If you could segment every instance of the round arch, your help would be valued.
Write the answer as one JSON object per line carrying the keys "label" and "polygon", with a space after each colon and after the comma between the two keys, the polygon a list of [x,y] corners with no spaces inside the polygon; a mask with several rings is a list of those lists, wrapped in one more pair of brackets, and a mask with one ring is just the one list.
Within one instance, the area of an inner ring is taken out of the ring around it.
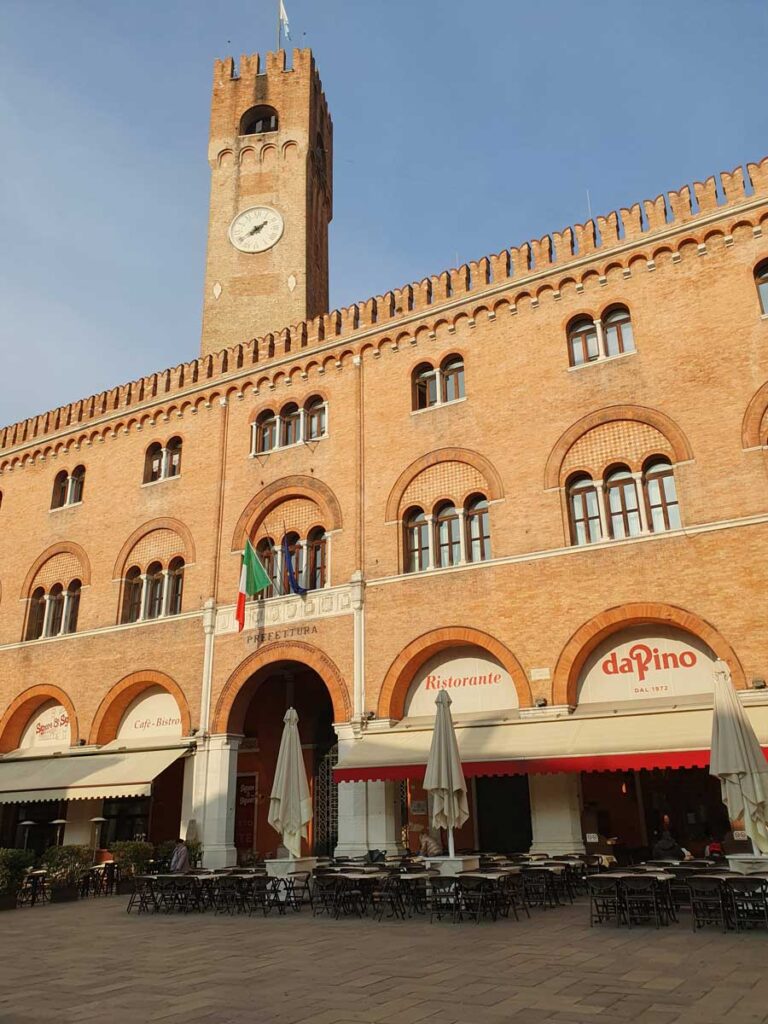
{"label": "round arch", "polygon": [[275,507],[283,502],[292,498],[309,498],[319,505],[325,519],[329,524],[325,529],[338,530],[343,526],[340,505],[332,490],[324,483],[309,477],[296,475],[282,478],[266,486],[255,495],[240,515],[233,534],[231,551],[236,552],[242,550],[245,545],[245,540],[259,523],[264,520]]}
{"label": "round arch", "polygon": [[121,548],[116,560],[113,571],[113,579],[121,579],[123,575],[128,558],[135,545],[146,535],[154,530],[163,529],[173,531],[182,539],[184,546],[185,560],[189,563],[196,561],[195,547],[192,535],[189,529],[178,519],[166,517],[162,517],[148,521],[133,531]]}
{"label": "round arch", "polygon": [[89,559],[84,549],[76,542],[63,541],[49,547],[36,559],[26,576],[20,594],[21,599],[29,597],[31,587],[34,580],[42,566],[53,557],[59,554],[72,554],[80,563],[82,571],[81,576],[81,582],[84,586],[90,584],[91,578],[91,568]]}
{"label": "round arch", "polygon": [[503,498],[504,494],[502,480],[492,463],[477,452],[462,448],[442,448],[422,456],[414,461],[401,473],[391,491],[387,501],[385,518],[387,522],[393,522],[397,520],[404,493],[411,482],[417,475],[426,469],[444,462],[462,462],[475,468],[486,480],[489,500],[497,500]]}
{"label": "round arch", "polygon": [[766,382],[754,395],[748,404],[742,424],[742,445],[744,449],[749,449],[763,446],[763,441],[761,435],[761,430],[768,406],[768,382]]}
{"label": "round arch", "polygon": [[67,694],[55,685],[40,684],[32,687],[19,694],[9,706],[0,720],[0,754],[8,752],[17,748],[23,732],[32,715],[44,704],[52,700],[58,701],[65,709],[69,717],[70,725],[70,745],[75,746],[79,740],[79,730],[77,717],[73,703]]}
{"label": "round arch", "polygon": [[597,615],[582,625],[572,636],[563,648],[556,667],[552,687],[553,704],[558,705],[576,705],[578,676],[587,658],[603,639],[625,627],[646,624],[659,624],[676,627],[694,635],[706,643],[717,656],[728,664],[734,685],[737,689],[745,689],[747,684],[742,666],[732,647],[710,623],[693,613],[679,607],[655,602],[625,604],[609,609]]}
{"label": "round arch", "polygon": [[619,420],[628,420],[646,424],[653,427],[665,436],[672,447],[676,462],[691,460],[694,456],[691,447],[685,435],[679,426],[665,414],[650,408],[632,405],[617,405],[592,412],[571,425],[560,437],[551,451],[546,464],[544,483],[545,488],[556,488],[560,486],[560,475],[561,467],[569,450],[577,440],[594,427]]}
{"label": "round arch", "polygon": [[469,627],[453,626],[440,628],[424,634],[414,640],[404,648],[391,664],[384,679],[378,702],[377,714],[379,718],[399,719],[403,717],[407,694],[416,671],[433,655],[446,648],[472,646],[481,648],[497,659],[510,674],[517,693],[520,708],[532,706],[532,693],[525,673],[516,657],[506,646],[485,632]]}
{"label": "round arch", "polygon": [[347,721],[350,716],[351,706],[346,684],[338,668],[327,655],[315,647],[301,642],[270,643],[244,660],[229,677],[217,702],[212,721],[211,732],[216,733],[226,733],[229,729],[230,720],[238,697],[243,687],[256,672],[278,662],[294,661],[314,670],[321,678],[327,689],[333,705],[334,721],[339,722]]}
{"label": "round arch", "polygon": [[91,725],[88,743],[102,745],[114,739],[123,716],[130,705],[144,690],[159,686],[174,697],[180,711],[182,736],[189,736],[191,728],[191,715],[188,703],[183,691],[175,681],[165,673],[153,670],[145,670],[131,673],[122,679],[111,688],[102,700]]}

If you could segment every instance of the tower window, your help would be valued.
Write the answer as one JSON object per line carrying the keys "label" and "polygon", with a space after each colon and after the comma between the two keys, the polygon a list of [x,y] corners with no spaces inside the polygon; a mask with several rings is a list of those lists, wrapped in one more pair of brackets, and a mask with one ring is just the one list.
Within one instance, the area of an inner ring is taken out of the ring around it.
{"label": "tower window", "polygon": [[252,135],[269,133],[278,131],[278,115],[276,110],[269,106],[257,106],[247,111],[242,117],[240,127],[240,135]]}
{"label": "tower window", "polygon": [[768,316],[768,259],[758,265],[755,269],[754,275],[762,314]]}

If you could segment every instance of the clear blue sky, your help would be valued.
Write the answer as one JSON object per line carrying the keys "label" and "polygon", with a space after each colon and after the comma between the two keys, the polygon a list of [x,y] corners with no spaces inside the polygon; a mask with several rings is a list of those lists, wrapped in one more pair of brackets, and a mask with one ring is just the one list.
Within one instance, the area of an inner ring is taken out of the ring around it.
{"label": "clear blue sky", "polygon": [[[768,6],[764,0],[440,0],[286,0],[295,45],[313,47],[335,125],[335,215],[331,230],[331,303],[336,308],[586,218],[586,189],[597,214],[768,155],[768,107],[765,82]],[[193,357],[198,352],[209,178],[206,155],[211,69],[213,58],[274,48],[274,0],[3,0],[0,45],[0,128],[3,152],[0,186],[0,423],[8,423]]]}

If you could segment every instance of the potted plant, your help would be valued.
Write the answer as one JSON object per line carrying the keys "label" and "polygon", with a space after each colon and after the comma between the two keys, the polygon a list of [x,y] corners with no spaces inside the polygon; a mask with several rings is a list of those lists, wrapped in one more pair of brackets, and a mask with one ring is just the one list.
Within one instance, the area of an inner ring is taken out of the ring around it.
{"label": "potted plant", "polygon": [[78,899],[83,876],[92,865],[92,850],[87,846],[71,845],[53,846],[46,850],[41,860],[43,866],[46,870],[51,902],[61,902]]}
{"label": "potted plant", "polygon": [[145,873],[149,862],[152,858],[154,849],[151,843],[135,840],[130,841],[116,841],[110,845],[110,852],[120,872],[120,878],[117,884],[117,894],[124,894],[132,891],[134,878],[138,875]]}
{"label": "potted plant", "polygon": [[33,851],[11,848],[0,848],[0,910],[14,909],[17,904],[18,894],[27,871],[34,861],[34,855]]}

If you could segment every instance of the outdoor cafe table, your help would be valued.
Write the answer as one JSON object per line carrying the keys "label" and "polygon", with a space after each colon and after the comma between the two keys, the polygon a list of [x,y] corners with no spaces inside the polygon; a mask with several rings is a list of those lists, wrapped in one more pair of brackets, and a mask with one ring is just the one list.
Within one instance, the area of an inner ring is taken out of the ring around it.
{"label": "outdoor cafe table", "polygon": [[520,873],[519,867],[510,869],[490,870],[472,870],[461,872],[456,877],[478,878],[495,881],[502,879],[510,875],[515,875]]}

